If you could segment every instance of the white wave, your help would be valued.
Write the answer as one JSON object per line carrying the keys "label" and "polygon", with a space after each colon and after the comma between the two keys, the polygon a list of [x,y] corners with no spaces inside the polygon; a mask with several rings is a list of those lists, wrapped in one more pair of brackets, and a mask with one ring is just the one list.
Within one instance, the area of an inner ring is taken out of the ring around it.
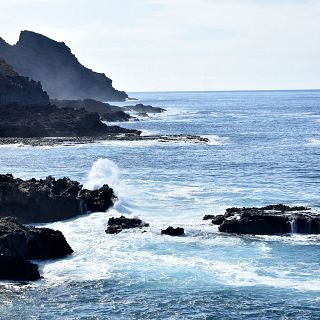
{"label": "white wave", "polygon": [[91,190],[95,190],[101,187],[102,185],[107,184],[111,186],[119,185],[119,168],[112,160],[99,158],[97,161],[95,161],[88,175],[86,183],[85,182],[84,187]]}
{"label": "white wave", "polygon": [[221,137],[217,135],[203,135],[200,137],[208,138],[209,140],[208,145],[221,145],[225,144],[229,142],[229,138],[227,137]]}
{"label": "white wave", "polygon": [[307,145],[312,146],[320,146],[320,137],[318,138],[312,138],[308,139],[307,144]]}

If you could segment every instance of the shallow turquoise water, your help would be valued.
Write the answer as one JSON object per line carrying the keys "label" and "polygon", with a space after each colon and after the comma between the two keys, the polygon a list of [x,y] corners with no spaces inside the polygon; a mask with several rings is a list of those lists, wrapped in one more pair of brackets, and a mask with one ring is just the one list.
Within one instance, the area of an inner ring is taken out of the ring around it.
{"label": "shallow turquoise water", "polygon": [[[11,146],[1,147],[0,171],[24,178],[67,175],[84,183],[108,183],[116,189],[119,199],[114,208],[106,213],[97,213],[72,220],[47,225],[63,232],[75,252],[69,259],[40,264],[45,279],[32,284],[21,285],[4,282],[0,283],[0,316],[5,319],[224,319],[320,319],[320,244],[318,236],[258,237],[245,237],[221,234],[208,222],[201,220],[205,214],[222,213],[229,206],[254,206],[278,203],[310,205],[314,210],[320,210],[320,91],[315,91],[275,92],[147,93],[134,94],[141,102],[167,108],[168,112],[145,121],[125,123],[126,127],[142,129],[145,133],[196,134],[210,137],[210,144],[200,144],[140,142],[108,142],[72,147],[39,148]],[[150,223],[150,230],[146,233],[131,229],[116,236],[104,234],[109,216],[121,214],[140,217]],[[186,231],[186,237],[172,238],[160,235],[160,230],[168,225],[183,226]]]}

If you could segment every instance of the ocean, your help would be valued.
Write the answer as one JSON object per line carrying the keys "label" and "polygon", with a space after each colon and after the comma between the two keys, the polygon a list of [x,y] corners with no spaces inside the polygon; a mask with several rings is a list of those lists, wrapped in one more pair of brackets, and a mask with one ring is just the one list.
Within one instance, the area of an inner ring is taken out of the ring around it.
{"label": "ocean", "polygon": [[[320,213],[320,91],[257,91],[253,92],[175,92],[131,93],[139,102],[165,108],[166,112],[138,122],[127,122],[119,125],[142,130],[144,134],[190,134],[208,137],[211,142],[202,144],[147,141],[132,142],[116,141],[73,146],[35,147],[13,145],[0,147],[0,172],[23,178],[43,178],[49,175],[57,177],[69,176],[91,188],[107,183],[116,190],[118,200],[111,210],[87,215],[63,222],[50,223],[45,226],[62,231],[74,251],[73,256],[57,261],[37,261],[44,279],[31,283],[0,282],[0,319],[262,319],[320,319],[320,236],[313,235],[263,236],[242,236],[219,233],[217,227],[202,219],[205,214],[223,214],[227,207],[260,206],[271,204],[306,205]],[[121,215],[132,217],[137,216],[151,224],[146,233],[138,229],[126,230],[114,236],[105,233],[109,217]],[[182,237],[161,236],[160,231],[170,225],[184,227],[186,235]]]}

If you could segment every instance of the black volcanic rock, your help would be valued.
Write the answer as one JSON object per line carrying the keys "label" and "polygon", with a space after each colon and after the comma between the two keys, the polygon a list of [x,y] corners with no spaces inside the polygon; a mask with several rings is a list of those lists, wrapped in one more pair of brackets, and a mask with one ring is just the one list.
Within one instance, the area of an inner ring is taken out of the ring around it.
{"label": "black volcanic rock", "polygon": [[140,103],[133,106],[126,106],[122,108],[126,111],[134,111],[142,114],[153,113],[161,113],[166,111],[167,110],[159,107],[153,107],[150,105],[144,105]]}
{"label": "black volcanic rock", "polygon": [[26,259],[38,259],[36,260],[55,259],[62,258],[72,253],[73,251],[69,245],[61,232],[46,228],[37,228],[20,224],[14,217],[2,217],[0,220],[0,254]]}
{"label": "black volcanic rock", "polygon": [[123,108],[106,103],[91,99],[77,100],[62,100],[54,99],[50,102],[60,108],[65,108],[65,107],[77,109],[84,109],[90,112],[94,112],[99,114],[101,120],[110,121],[128,121],[131,119],[135,119],[128,114],[123,111]]}
{"label": "black volcanic rock", "polygon": [[149,227],[149,223],[144,223],[141,219],[137,218],[127,218],[124,216],[122,216],[118,218],[111,217],[108,222],[108,226],[105,232],[109,234],[116,234],[126,229],[136,228]]}
{"label": "black volcanic rock", "polygon": [[16,257],[5,255],[0,255],[0,280],[26,281],[33,281],[37,280],[41,278],[39,272],[38,265],[32,263],[24,259]]}
{"label": "black volcanic rock", "polygon": [[260,208],[228,208],[224,216],[219,216],[220,221],[219,231],[223,232],[234,233],[247,234],[268,235],[290,233],[313,234],[320,234],[320,215],[309,211],[311,209],[304,207],[291,207],[279,204],[281,205],[271,205]]}
{"label": "black volcanic rock", "polygon": [[180,236],[184,235],[184,229],[180,227],[174,228],[171,226],[170,225],[167,229],[163,230],[161,230],[161,234],[164,235],[176,236]]}
{"label": "black volcanic rock", "polygon": [[49,104],[49,98],[46,92],[43,91],[40,82],[30,80],[26,77],[19,76],[19,74],[13,70],[11,66],[6,63],[4,59],[0,58],[0,105],[6,105],[14,103],[20,104],[25,106],[34,105],[40,105],[45,106]]}
{"label": "black volcanic rock", "polygon": [[99,211],[105,211],[111,207],[115,197],[112,189],[105,185],[100,189],[92,191],[86,189],[82,190],[82,186],[76,181],[73,181],[68,178],[56,179],[50,176],[45,179],[38,180],[34,179],[27,180],[15,179],[11,174],[0,175],[0,216],[11,216],[15,217],[22,223],[42,223],[51,222],[69,219],[82,214],[86,214],[88,210],[92,212]]}
{"label": "black volcanic rock", "polygon": [[15,105],[0,106],[0,137],[20,137],[24,138],[37,137],[70,137],[93,136],[99,136],[111,134],[129,133],[139,135],[141,132],[137,130],[133,130],[122,128],[118,126],[108,126],[100,121],[100,116],[96,113],[90,113],[83,109],[77,110],[70,108],[59,108],[53,105],[49,105],[45,107],[41,106],[21,106],[14,104]]}
{"label": "black volcanic rock", "polygon": [[102,101],[123,101],[129,96],[124,92],[115,90],[112,85],[112,80],[106,77],[105,74],[95,72],[81,65],[75,56],[71,52],[64,42],[57,42],[42,35],[28,31],[22,31],[18,42],[13,47],[0,38],[0,57],[5,58],[7,62],[13,66],[16,71],[20,74],[41,82],[43,87],[48,93],[51,98],[66,99],[81,99],[90,98]]}

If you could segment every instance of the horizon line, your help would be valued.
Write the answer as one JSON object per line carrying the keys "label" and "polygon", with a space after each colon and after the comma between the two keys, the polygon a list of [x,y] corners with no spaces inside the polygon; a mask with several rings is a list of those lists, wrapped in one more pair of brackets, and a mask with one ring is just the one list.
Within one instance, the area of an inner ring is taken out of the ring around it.
{"label": "horizon line", "polygon": [[320,91],[320,88],[315,88],[313,89],[250,89],[238,90],[240,89],[230,90],[161,90],[141,91],[125,91],[128,93],[201,93],[218,92],[216,93],[225,92],[279,92],[296,91],[294,92],[301,91]]}

